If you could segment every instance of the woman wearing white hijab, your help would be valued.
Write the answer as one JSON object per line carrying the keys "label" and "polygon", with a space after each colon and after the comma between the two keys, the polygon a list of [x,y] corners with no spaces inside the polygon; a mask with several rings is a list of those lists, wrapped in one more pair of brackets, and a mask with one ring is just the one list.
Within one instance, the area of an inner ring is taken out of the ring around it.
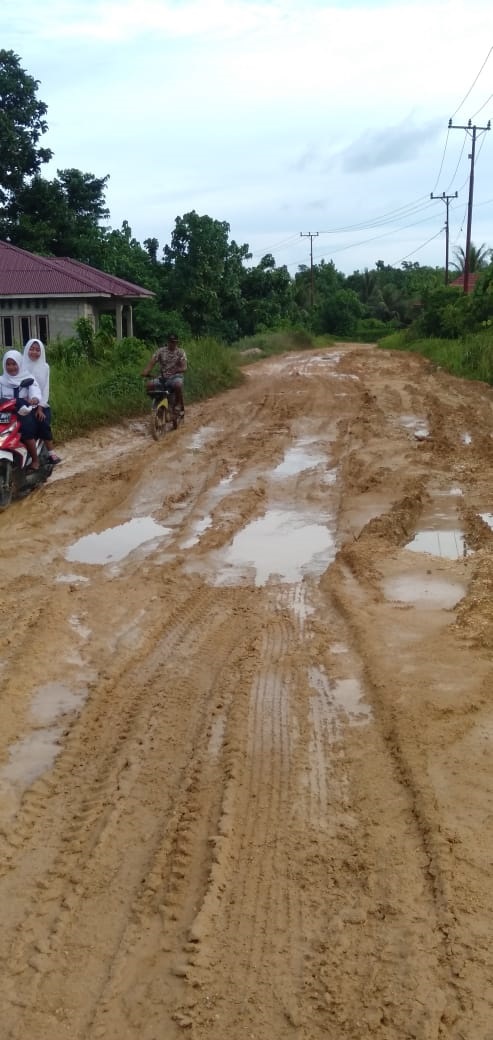
{"label": "woman wearing white hijab", "polygon": [[34,376],[41,391],[40,408],[37,409],[36,416],[38,421],[37,428],[38,436],[44,440],[49,453],[52,464],[55,465],[62,460],[55,452],[53,448],[53,437],[51,427],[51,410],[49,406],[50,376],[50,368],[46,360],[45,346],[39,338],[32,338],[26,344],[23,351],[23,361],[24,369]]}
{"label": "woman wearing white hijab", "polygon": [[[31,467],[34,471],[39,469],[39,461],[36,446],[36,423],[33,411],[24,416],[19,414],[19,408],[24,404],[35,406],[39,406],[41,398],[41,390],[31,373],[22,369],[23,359],[19,351],[9,349],[3,357],[3,372],[0,378],[0,397],[7,399],[15,398],[18,403],[17,407],[21,430],[21,437],[31,457]],[[29,387],[20,387],[21,380],[29,377],[34,380]]]}

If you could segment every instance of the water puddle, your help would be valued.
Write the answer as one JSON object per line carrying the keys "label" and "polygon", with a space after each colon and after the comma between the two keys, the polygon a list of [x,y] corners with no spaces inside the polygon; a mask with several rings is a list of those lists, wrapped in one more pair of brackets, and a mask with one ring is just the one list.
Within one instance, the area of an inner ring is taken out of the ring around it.
{"label": "water puddle", "polygon": [[480,513],[480,517],[493,531],[493,513],[485,512],[487,513]]}
{"label": "water puddle", "polygon": [[197,432],[192,435],[190,442],[188,446],[188,450],[193,451],[198,451],[211,439],[219,432],[219,428],[215,426],[205,426],[200,428]]}
{"label": "water puddle", "polygon": [[0,792],[5,796],[10,785],[17,789],[19,794],[52,766],[61,749],[61,739],[63,731],[61,725],[35,730],[30,734],[14,743],[9,750],[9,759],[0,772]]}
{"label": "water puddle", "polygon": [[283,459],[273,471],[273,476],[279,478],[296,475],[307,470],[315,468],[325,461],[325,455],[319,452],[314,452],[309,450],[309,446],[312,441],[305,439],[287,450]]}
{"label": "water puddle", "polygon": [[87,696],[87,689],[81,689],[75,691],[61,682],[51,682],[43,685],[37,689],[33,695],[31,706],[31,713],[35,721],[45,726],[52,724],[61,716],[74,713],[80,710]]}
{"label": "water puddle", "polygon": [[286,587],[278,596],[276,601],[282,608],[286,607],[293,612],[299,624],[300,633],[304,632],[306,622],[309,617],[314,614],[315,608],[309,600],[309,593],[306,585],[303,581],[291,586]]}
{"label": "water puddle", "polygon": [[9,749],[9,758],[0,771],[0,814],[10,818],[17,810],[22,793],[44,773],[52,767],[62,747],[62,740],[66,724],[58,721],[63,718],[78,713],[87,696],[87,687],[75,690],[60,682],[53,682],[42,685],[34,691],[30,708],[31,717],[35,727],[32,731],[11,745]]}
{"label": "water puddle", "polygon": [[171,533],[171,529],[160,525],[150,517],[138,517],[116,527],[107,529],[99,533],[93,533],[81,538],[68,549],[64,557],[70,562],[79,562],[89,564],[104,564],[120,561],[134,550],[149,541],[161,538]]}
{"label": "water puddle", "polygon": [[427,422],[423,419],[421,419],[414,415],[403,415],[398,418],[401,426],[413,433],[414,437],[419,440],[423,440],[428,438],[430,434]]}
{"label": "water puddle", "polygon": [[221,751],[223,745],[226,723],[226,717],[224,714],[220,714],[213,719],[207,750],[208,755],[213,759],[217,759]]}
{"label": "water puddle", "polygon": [[203,533],[212,526],[212,516],[209,514],[202,519],[196,522],[193,527],[193,533],[188,539],[181,543],[181,548],[186,549],[191,548],[198,543],[201,535]]}
{"label": "water puddle", "polygon": [[337,479],[337,468],[332,468],[334,469],[329,470],[325,473],[323,482],[327,485],[332,487],[336,483]]}
{"label": "water puddle", "polygon": [[464,445],[470,445],[472,442],[472,437],[469,433],[465,433],[461,435],[461,440]]}
{"label": "water puddle", "polygon": [[69,619],[69,624],[74,630],[83,640],[87,640],[91,634],[91,630],[88,626],[83,623],[77,615],[72,615]]}
{"label": "water puddle", "polygon": [[325,707],[326,712],[334,719],[354,725],[360,725],[368,722],[372,714],[371,707],[362,700],[360,681],[354,677],[336,680],[330,679],[322,667],[311,667],[308,673],[309,681],[312,688],[316,693]]}
{"label": "water puddle", "polygon": [[78,575],[74,573],[70,573],[61,575],[63,574],[58,575],[55,579],[57,583],[69,583],[74,584],[81,583],[85,583],[89,582],[89,578],[85,576]]}
{"label": "water puddle", "polygon": [[434,608],[452,609],[465,594],[466,588],[460,583],[428,575],[424,573],[414,573],[410,575],[402,575],[386,580],[383,586],[385,595],[387,599],[418,606],[428,606]]}
{"label": "water puddle", "polygon": [[412,541],[404,547],[409,550],[418,553],[429,554],[446,559],[457,560],[470,554],[463,532],[459,530],[438,529],[436,530],[423,530],[418,532]]}
{"label": "water puddle", "polygon": [[235,536],[225,555],[225,564],[220,570],[216,580],[218,584],[231,584],[238,580],[238,570],[243,573],[255,570],[255,585],[264,585],[270,577],[289,583],[300,581],[304,573],[321,574],[335,555],[334,540],[327,526],[314,522],[307,516],[292,510],[272,509],[259,519],[252,522]]}
{"label": "water puddle", "polygon": [[446,493],[438,492],[434,495],[435,500],[423,515],[420,528],[413,539],[404,547],[414,552],[434,555],[445,559],[456,560],[466,557],[471,551],[468,546],[463,532],[457,524],[457,506],[453,501],[461,490],[457,488],[453,488]]}

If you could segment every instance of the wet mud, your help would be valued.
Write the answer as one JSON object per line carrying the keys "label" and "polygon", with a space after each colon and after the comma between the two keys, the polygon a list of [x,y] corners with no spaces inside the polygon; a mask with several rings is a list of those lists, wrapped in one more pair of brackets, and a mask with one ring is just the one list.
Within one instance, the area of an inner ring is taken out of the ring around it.
{"label": "wet mud", "polygon": [[4,607],[0,619],[0,963],[2,1040],[277,1040],[492,1040],[493,910],[491,839],[493,712],[493,390],[455,379],[417,357],[347,344],[261,362],[248,369],[244,386],[188,410],[185,425],[155,445],[143,418],[63,446],[64,461],[47,485],[0,516]]}

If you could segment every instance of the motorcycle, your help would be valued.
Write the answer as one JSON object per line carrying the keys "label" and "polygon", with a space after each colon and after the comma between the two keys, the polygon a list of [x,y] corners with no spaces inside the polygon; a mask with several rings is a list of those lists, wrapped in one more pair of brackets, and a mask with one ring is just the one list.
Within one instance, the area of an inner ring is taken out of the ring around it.
{"label": "motorcycle", "polygon": [[[31,459],[27,449],[21,440],[20,431],[21,426],[17,410],[18,403],[14,398],[4,399],[0,398],[0,512],[9,507],[14,497],[24,497],[49,478],[54,468],[44,442],[38,439],[36,444],[40,466],[39,470],[27,472]],[[19,412],[23,416],[34,409],[26,403],[21,405]],[[20,387],[28,387],[33,383],[33,378],[26,378],[20,382]]]}
{"label": "motorcycle", "polygon": [[[183,421],[184,417],[176,403],[174,390],[163,381],[160,385],[148,386],[145,391],[151,400],[151,413],[150,428],[152,437],[157,441],[169,430],[176,430]],[[153,383],[159,383],[156,379]]]}

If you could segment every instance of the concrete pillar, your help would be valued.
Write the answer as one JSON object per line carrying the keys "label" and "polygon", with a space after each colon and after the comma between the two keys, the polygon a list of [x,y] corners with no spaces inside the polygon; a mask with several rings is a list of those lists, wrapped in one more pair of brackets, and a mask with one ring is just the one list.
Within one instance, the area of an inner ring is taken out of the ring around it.
{"label": "concrete pillar", "polygon": [[120,303],[116,303],[116,336],[117,340],[122,340],[122,323],[123,305]]}
{"label": "concrete pillar", "polygon": [[128,337],[133,337],[134,334],[133,329],[133,311],[132,304],[128,304],[128,309],[127,316],[128,314],[127,329],[127,333]]}

